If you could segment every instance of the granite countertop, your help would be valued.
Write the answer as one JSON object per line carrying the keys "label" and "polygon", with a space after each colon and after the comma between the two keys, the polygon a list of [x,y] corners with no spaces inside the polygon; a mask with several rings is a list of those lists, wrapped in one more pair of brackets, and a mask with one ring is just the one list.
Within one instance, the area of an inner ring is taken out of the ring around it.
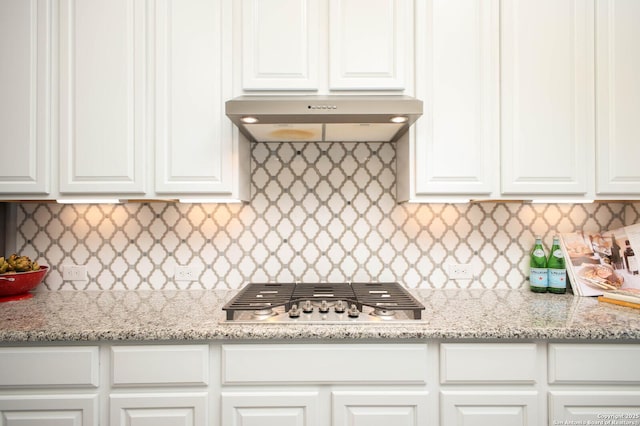
{"label": "granite countertop", "polygon": [[405,339],[476,339],[591,340],[640,341],[640,311],[598,302],[596,298],[576,297],[572,295],[535,294],[525,290],[479,290],[409,290],[426,306],[422,321],[414,323],[356,324],[250,324],[226,323],[222,306],[237,292],[210,290],[133,291],[77,291],[37,292],[33,298],[17,301],[0,303],[0,342],[174,341],[298,339],[302,340]]}

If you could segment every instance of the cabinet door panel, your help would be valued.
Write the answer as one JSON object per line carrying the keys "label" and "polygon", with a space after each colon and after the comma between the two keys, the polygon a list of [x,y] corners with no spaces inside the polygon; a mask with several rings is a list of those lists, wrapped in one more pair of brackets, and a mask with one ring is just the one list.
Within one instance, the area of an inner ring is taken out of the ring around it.
{"label": "cabinet door panel", "polygon": [[205,0],[159,0],[156,9],[156,185],[156,193],[227,193],[232,191],[232,179],[233,147],[230,121],[224,116],[223,103],[225,97],[230,98],[230,94],[223,94],[223,78],[222,61],[224,50],[223,32],[231,19],[223,14],[224,2]]}
{"label": "cabinet door panel", "polygon": [[315,0],[242,0],[242,86],[244,90],[318,90],[318,48],[320,28],[319,23],[319,2]]}
{"label": "cabinet door panel", "polygon": [[318,392],[274,392],[264,391],[262,392],[223,392],[221,405],[222,415],[222,424],[226,426],[279,426],[283,425],[300,426],[314,426],[318,424],[317,417],[317,406]]}
{"label": "cabinet door panel", "polygon": [[[99,348],[94,346],[75,346],[73,347],[14,347],[0,348],[0,364],[2,368],[0,372],[0,388],[22,387],[95,387],[99,387]],[[25,374],[26,370],[30,374]]]}
{"label": "cabinet door panel", "polygon": [[[536,367],[537,361],[537,348],[536,344],[504,343],[499,344],[487,343],[475,343],[471,344],[457,343],[442,343],[440,347],[440,379],[442,384],[471,383],[524,383],[535,384],[538,371]],[[475,361],[470,363],[470,358]],[[483,368],[478,368],[479,364]]]}
{"label": "cabinet door panel", "polygon": [[549,424],[566,424],[563,422],[573,422],[573,424],[625,424],[634,425],[640,423],[640,391],[610,391],[602,390],[600,391],[552,391],[549,395]]}
{"label": "cabinet door panel", "polygon": [[356,90],[361,89],[384,90],[405,90],[405,68],[406,56],[410,51],[408,38],[412,30],[412,17],[409,8],[410,2],[399,0],[330,0],[329,45],[330,80],[329,84],[330,90]]}
{"label": "cabinet door panel", "polygon": [[[287,345],[269,344],[222,345],[222,379],[225,384],[272,383],[419,383],[426,382],[428,361],[427,356],[427,345],[419,344],[396,344],[392,345],[376,344],[367,345],[329,344],[316,345],[291,343]],[[315,369],[304,368],[308,365],[315,365]],[[262,368],[267,364],[271,368]]]}
{"label": "cabinet door panel", "polygon": [[46,0],[9,0],[0,2],[0,87],[0,151],[12,161],[3,161],[0,170],[0,193],[46,194],[50,192],[50,148],[52,141],[51,121],[52,109],[51,89],[52,27],[52,11],[51,2]]}
{"label": "cabinet door panel", "polygon": [[538,397],[537,392],[531,391],[441,391],[441,424],[446,425],[532,425],[543,424],[543,419],[539,419],[538,412]]}
{"label": "cabinet door panel", "polygon": [[551,384],[585,383],[600,384],[606,383],[625,384],[640,384],[640,365],[636,362],[640,357],[640,345],[630,344],[598,344],[582,345],[553,343],[549,345],[548,379]]}
{"label": "cabinet door panel", "polygon": [[[209,347],[205,345],[156,345],[148,346],[116,346],[111,348],[112,368],[112,383],[115,387],[120,386],[133,386],[146,385],[165,386],[188,385],[207,385],[209,378]],[[172,368],[166,368],[169,364]]]}
{"label": "cabinet door panel", "polygon": [[110,396],[110,426],[197,426],[209,424],[207,408],[207,393],[173,393],[151,394],[114,394]]}
{"label": "cabinet door panel", "polygon": [[387,424],[388,425],[403,426],[422,425],[427,424],[427,414],[428,392],[420,392],[382,391],[376,392],[337,391],[332,393],[333,421],[333,426],[366,426]]}
{"label": "cabinet door panel", "polygon": [[60,192],[68,193],[144,193],[144,159],[146,127],[146,27],[146,2],[142,0],[62,0],[60,7]]}
{"label": "cabinet door panel", "polygon": [[499,50],[498,2],[494,0],[480,2],[473,0],[430,0],[420,4],[416,14],[423,23],[416,28],[417,75],[416,86],[418,97],[425,101],[424,116],[416,124],[415,162],[416,194],[490,194],[497,186],[497,178],[499,143],[498,123],[499,115],[499,76],[498,72]]}
{"label": "cabinet door panel", "polygon": [[592,188],[588,179],[593,174],[594,126],[594,80],[593,1],[515,0],[502,3],[501,59],[502,97],[502,192],[506,194],[585,194]]}
{"label": "cabinet door panel", "polygon": [[88,426],[97,425],[98,409],[98,399],[96,395],[59,395],[34,395],[0,396],[0,423],[4,426]]}
{"label": "cabinet door panel", "polygon": [[637,164],[640,157],[640,121],[637,116],[640,109],[640,79],[637,74],[640,67],[640,51],[637,47],[637,43],[640,38],[640,2],[633,0],[603,0],[597,2],[596,29],[596,50],[597,123],[596,128],[597,192],[601,194],[640,194],[640,169]]}

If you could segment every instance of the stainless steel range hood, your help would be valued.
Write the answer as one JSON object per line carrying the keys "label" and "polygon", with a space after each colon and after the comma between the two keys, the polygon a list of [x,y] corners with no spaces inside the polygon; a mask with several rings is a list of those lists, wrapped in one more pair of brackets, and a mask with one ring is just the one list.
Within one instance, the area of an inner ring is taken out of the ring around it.
{"label": "stainless steel range hood", "polygon": [[298,141],[376,142],[397,140],[422,114],[423,102],[409,96],[389,95],[335,95],[333,96],[241,96],[226,102],[226,114],[245,136],[252,141],[265,142]]}

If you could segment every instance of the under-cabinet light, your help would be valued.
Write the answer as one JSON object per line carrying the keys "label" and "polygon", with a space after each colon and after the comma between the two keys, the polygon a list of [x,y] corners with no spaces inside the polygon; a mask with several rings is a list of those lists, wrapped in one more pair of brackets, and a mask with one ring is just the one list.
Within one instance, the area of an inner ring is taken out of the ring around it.
{"label": "under-cabinet light", "polygon": [[530,202],[533,204],[583,204],[592,203],[596,200],[590,199],[532,199]]}
{"label": "under-cabinet light", "polygon": [[83,199],[57,199],[56,202],[60,204],[120,204],[125,201],[119,199],[101,198],[97,199],[91,198],[85,198]]}
{"label": "under-cabinet light", "polygon": [[213,204],[233,204],[242,203],[242,200],[231,198],[186,198],[184,199],[178,199],[178,203],[192,203]]}
{"label": "under-cabinet light", "polygon": [[425,204],[429,203],[436,204],[463,204],[470,203],[471,200],[467,198],[448,198],[438,198],[416,199],[412,199],[407,201],[407,203],[418,204]]}

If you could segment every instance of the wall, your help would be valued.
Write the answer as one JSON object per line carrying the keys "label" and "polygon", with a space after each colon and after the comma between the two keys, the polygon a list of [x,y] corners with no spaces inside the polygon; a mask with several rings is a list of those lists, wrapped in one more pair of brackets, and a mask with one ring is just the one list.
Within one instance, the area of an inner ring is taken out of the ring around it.
{"label": "wall", "polygon": [[[536,235],[542,235],[548,247],[555,232],[569,232],[579,229],[595,231],[617,227],[637,221],[640,215],[635,205],[622,203],[600,203],[580,205],[509,203],[433,204],[396,204],[395,199],[395,147],[389,143],[272,143],[252,145],[253,195],[250,204],[182,204],[166,202],[113,205],[60,205],[48,203],[25,203],[18,206],[18,251],[52,267],[41,290],[90,289],[237,288],[250,281],[290,281],[397,280],[409,287],[517,288],[527,286],[528,254]],[[90,278],[89,282],[66,282],[61,279],[61,264],[87,264]],[[472,263],[476,277],[473,281],[448,281],[446,265],[452,263]],[[191,265],[199,270],[199,280],[193,283],[175,282],[172,277],[175,265]]]}

